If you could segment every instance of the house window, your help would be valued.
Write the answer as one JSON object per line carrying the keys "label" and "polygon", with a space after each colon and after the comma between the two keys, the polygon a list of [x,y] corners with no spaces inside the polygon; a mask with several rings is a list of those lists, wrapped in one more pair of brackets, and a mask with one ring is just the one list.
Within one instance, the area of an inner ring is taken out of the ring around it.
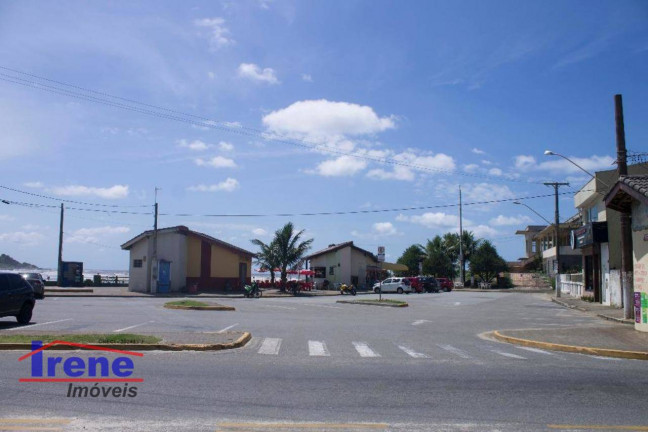
{"label": "house window", "polygon": [[133,267],[136,268],[141,268],[143,264],[143,261],[140,259],[135,259],[133,262]]}
{"label": "house window", "polygon": [[330,266],[332,267],[329,267],[329,275],[334,275],[334,271],[335,267],[334,266]]}

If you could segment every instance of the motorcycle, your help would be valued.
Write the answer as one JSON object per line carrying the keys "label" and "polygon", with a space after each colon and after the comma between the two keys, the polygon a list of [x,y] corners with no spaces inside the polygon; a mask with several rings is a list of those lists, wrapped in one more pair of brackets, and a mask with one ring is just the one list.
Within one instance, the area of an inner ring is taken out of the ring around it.
{"label": "motorcycle", "polygon": [[340,294],[343,295],[346,293],[346,294],[350,294],[354,296],[356,295],[356,290],[355,286],[351,285],[349,286],[345,284],[341,284],[343,285],[340,285]]}
{"label": "motorcycle", "polygon": [[244,290],[244,297],[247,298],[258,298],[262,295],[261,291],[256,283],[254,283],[250,285],[245,285]]}

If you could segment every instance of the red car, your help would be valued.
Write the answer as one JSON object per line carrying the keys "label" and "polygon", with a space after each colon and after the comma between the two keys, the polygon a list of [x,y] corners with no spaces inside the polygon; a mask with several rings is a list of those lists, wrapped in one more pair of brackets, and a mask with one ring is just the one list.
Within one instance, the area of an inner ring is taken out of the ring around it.
{"label": "red car", "polygon": [[438,277],[440,278],[436,278],[440,285],[441,289],[448,292],[452,291],[454,287],[453,281],[447,278],[446,278]]}
{"label": "red car", "polygon": [[424,288],[418,277],[406,277],[402,278],[405,279],[409,280],[413,292],[420,293],[424,292]]}

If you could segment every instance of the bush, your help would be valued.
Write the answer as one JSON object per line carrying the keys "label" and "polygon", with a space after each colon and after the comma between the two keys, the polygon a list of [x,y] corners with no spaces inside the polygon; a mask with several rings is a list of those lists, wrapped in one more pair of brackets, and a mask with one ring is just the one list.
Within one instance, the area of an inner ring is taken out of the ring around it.
{"label": "bush", "polygon": [[93,284],[96,286],[101,286],[102,284],[102,278],[100,274],[97,274],[93,276]]}
{"label": "bush", "polygon": [[93,286],[93,281],[90,279],[85,279],[84,284],[84,286]]}

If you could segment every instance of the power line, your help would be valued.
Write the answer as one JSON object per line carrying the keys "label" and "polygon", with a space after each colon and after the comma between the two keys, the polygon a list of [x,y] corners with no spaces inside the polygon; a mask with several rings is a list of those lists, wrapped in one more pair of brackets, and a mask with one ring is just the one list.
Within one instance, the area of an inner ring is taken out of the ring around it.
{"label": "power line", "polygon": [[0,188],[19,193],[28,195],[57,201],[83,205],[96,206],[115,208],[137,208],[152,207],[149,205],[115,205],[95,203],[91,203],[72,200],[58,198],[45,195],[28,192],[5,186],[0,185]]}
{"label": "power line", "polygon": [[[0,68],[9,71],[56,84],[54,86],[32,81],[0,72],[0,80],[16,84],[83,100],[145,114],[156,117],[238,134],[306,148],[310,150],[318,150],[333,154],[342,155],[383,164],[407,167],[422,171],[441,173],[488,179],[497,182],[508,182],[532,184],[542,184],[536,181],[516,179],[509,177],[499,177],[430,167],[403,162],[392,158],[383,158],[373,157],[363,154],[345,152],[329,146],[305,139],[299,140],[275,133],[271,133],[244,126],[235,126],[227,122],[211,120],[203,117],[141,102],[92,90],[9,68],[0,66]],[[126,102],[132,103],[156,110],[152,110],[121,103],[59,87],[57,85],[63,86]],[[199,121],[191,120],[185,117],[198,119]],[[161,113],[157,111],[164,111],[171,114]]]}

